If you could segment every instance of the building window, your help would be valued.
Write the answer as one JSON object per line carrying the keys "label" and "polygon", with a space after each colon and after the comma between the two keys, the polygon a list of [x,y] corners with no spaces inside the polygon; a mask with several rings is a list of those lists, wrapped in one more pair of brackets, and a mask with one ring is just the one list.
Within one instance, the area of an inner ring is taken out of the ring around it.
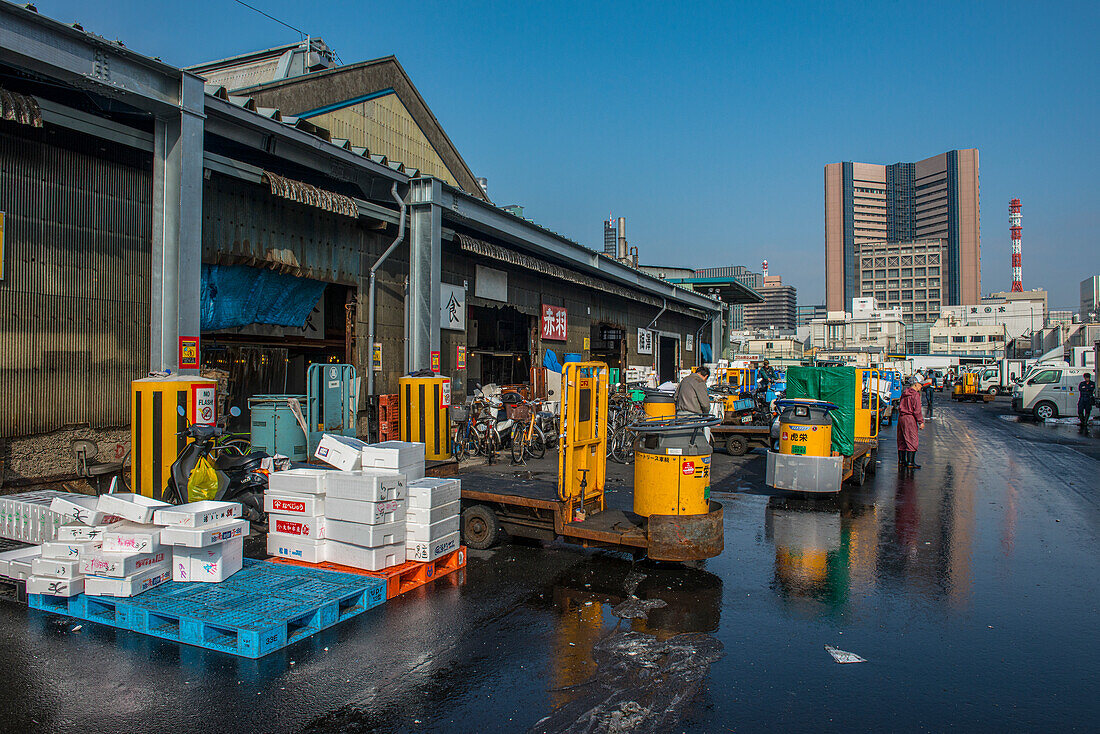
{"label": "building window", "polygon": [[872,278],[873,276],[873,271],[871,270],[864,270],[863,272],[862,270],[862,275],[863,279],[868,280]]}
{"label": "building window", "polygon": [[909,277],[913,275],[913,269],[911,268],[903,268],[901,273],[902,277]]}
{"label": "building window", "polygon": [[951,339],[952,343],[966,343],[967,340],[965,336],[952,336]]}
{"label": "building window", "polygon": [[923,276],[926,272],[926,268],[922,267],[919,267],[914,269],[914,274],[918,276]]}
{"label": "building window", "polygon": [[874,277],[877,279],[884,279],[886,276],[886,271],[884,270],[877,270]]}
{"label": "building window", "polygon": [[890,291],[888,296],[887,301],[894,302],[900,300],[900,295],[899,291]]}
{"label": "building window", "polygon": [[939,275],[939,267],[929,267],[928,270],[928,275]]}
{"label": "building window", "polygon": [[970,336],[970,343],[981,343],[986,341],[986,337],[983,335],[974,335]]}
{"label": "building window", "polygon": [[913,290],[906,290],[901,293],[902,300],[909,301],[913,300]]}
{"label": "building window", "polygon": [[[940,293],[938,289],[930,289],[926,292],[929,299],[940,299]],[[934,285],[930,280],[929,285]],[[938,285],[938,282],[935,284]]]}
{"label": "building window", "polygon": [[933,339],[933,343],[940,344],[946,344],[948,341],[948,337],[944,336],[934,336]]}
{"label": "building window", "polygon": [[896,268],[891,268],[890,270],[889,268],[888,276],[892,278],[896,278],[899,277],[899,270]]}
{"label": "building window", "polygon": [[905,279],[901,281],[901,288],[912,288],[913,284],[912,279]]}

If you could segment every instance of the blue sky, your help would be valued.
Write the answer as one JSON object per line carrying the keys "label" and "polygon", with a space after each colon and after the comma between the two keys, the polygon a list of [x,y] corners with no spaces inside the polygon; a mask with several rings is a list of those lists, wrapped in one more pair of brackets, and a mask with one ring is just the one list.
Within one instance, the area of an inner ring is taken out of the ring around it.
{"label": "blue sky", "polygon": [[[248,1],[330,43],[345,63],[396,54],[474,172],[489,178],[489,193],[497,204],[522,203],[529,217],[591,247],[602,248],[602,220],[610,213],[627,217],[628,237],[646,263],[700,267],[770,261],[770,271],[797,286],[803,305],[823,300],[823,165],[844,159],[881,163],[913,161],[953,148],[979,147],[984,292],[1010,286],[1008,200],[1019,196],[1023,201],[1024,286],[1048,288],[1052,306],[1077,307],[1079,280],[1100,273],[1100,183],[1100,3],[588,3],[336,2],[309,4],[284,0]],[[182,66],[298,40],[297,34],[229,0],[176,3],[38,1],[38,10]]]}

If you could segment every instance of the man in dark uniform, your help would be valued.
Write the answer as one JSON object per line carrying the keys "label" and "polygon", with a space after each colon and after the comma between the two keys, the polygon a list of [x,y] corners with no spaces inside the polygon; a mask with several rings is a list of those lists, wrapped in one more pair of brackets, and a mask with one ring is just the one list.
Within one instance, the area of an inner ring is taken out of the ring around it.
{"label": "man in dark uniform", "polygon": [[1078,393],[1079,395],[1077,409],[1080,422],[1079,432],[1084,435],[1089,435],[1088,430],[1088,420],[1094,404],[1096,383],[1092,379],[1091,373],[1084,373],[1084,379],[1078,384]]}

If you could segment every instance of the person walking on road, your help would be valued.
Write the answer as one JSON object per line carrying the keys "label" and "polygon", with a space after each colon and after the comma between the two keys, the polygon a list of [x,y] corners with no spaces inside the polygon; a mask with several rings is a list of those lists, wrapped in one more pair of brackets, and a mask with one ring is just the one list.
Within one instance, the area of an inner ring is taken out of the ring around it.
{"label": "person walking on road", "polygon": [[924,402],[927,407],[927,419],[931,420],[933,418],[934,388],[934,378],[930,378],[923,383],[921,391]]}
{"label": "person walking on road", "polygon": [[1084,373],[1084,379],[1078,384],[1078,399],[1077,410],[1080,423],[1079,433],[1088,436],[1088,422],[1095,400],[1095,390],[1096,384],[1092,379],[1091,373]]}
{"label": "person walking on road", "polygon": [[915,463],[915,456],[919,443],[918,431],[924,427],[924,420],[920,396],[922,381],[920,377],[915,375],[909,378],[909,385],[903,393],[899,403],[899,415],[897,427],[898,463],[900,469],[919,469],[920,465]]}
{"label": "person walking on road", "polygon": [[677,413],[704,414],[710,413],[711,403],[706,384],[710,374],[709,368],[702,366],[692,373],[684,377],[680,382],[675,392],[675,402]]}

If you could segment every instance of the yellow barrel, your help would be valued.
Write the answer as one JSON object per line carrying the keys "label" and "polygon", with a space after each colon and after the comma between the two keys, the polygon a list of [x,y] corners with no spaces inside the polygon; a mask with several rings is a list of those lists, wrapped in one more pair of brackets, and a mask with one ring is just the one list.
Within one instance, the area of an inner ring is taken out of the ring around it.
{"label": "yellow barrel", "polygon": [[415,377],[408,376],[399,378],[399,394],[400,436],[402,441],[425,443],[425,460],[447,460],[451,458],[451,438],[449,428],[450,378],[437,376],[429,377]]}
{"label": "yellow barrel", "polygon": [[[189,441],[179,433],[186,429],[188,423],[214,425],[217,419],[216,396],[217,381],[205,378],[170,375],[165,377],[150,377],[132,381],[131,412],[131,484],[134,492],[157,499],[161,498],[169,476],[171,465]],[[179,416],[177,408],[183,406],[186,416]]]}
{"label": "yellow barrel", "polygon": [[634,513],[646,517],[654,514],[667,515],[691,515],[706,514],[709,510],[711,448],[703,430],[670,428],[667,432],[643,434],[637,441],[635,453],[634,492]]}
{"label": "yellow barrel", "polygon": [[824,404],[808,402],[785,406],[780,417],[780,430],[779,453],[808,456],[829,456],[831,452],[831,442],[832,420]]}
{"label": "yellow barrel", "polygon": [[665,393],[658,393],[647,391],[643,405],[644,412],[647,418],[666,417],[670,418],[675,416],[676,410],[674,397]]}

